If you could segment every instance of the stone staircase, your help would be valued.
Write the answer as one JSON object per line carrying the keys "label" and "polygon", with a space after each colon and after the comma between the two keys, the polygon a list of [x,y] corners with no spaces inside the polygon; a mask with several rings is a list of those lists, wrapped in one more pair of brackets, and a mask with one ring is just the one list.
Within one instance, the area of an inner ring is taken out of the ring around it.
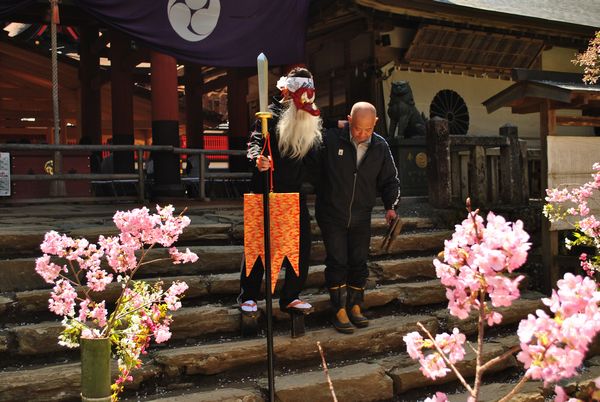
{"label": "stone staircase", "polygon": [[[428,211],[407,209],[403,214],[404,229],[386,254],[378,250],[386,227],[381,208],[375,211],[372,223],[370,274],[364,305],[372,324],[349,335],[338,334],[330,327],[328,297],[324,288],[324,250],[317,225],[313,225],[312,266],[303,296],[314,305],[316,311],[306,319],[307,335],[296,339],[289,337],[289,316],[280,311],[274,301],[276,395],[279,401],[331,401],[316,343],[320,341],[325,353],[339,401],[417,400],[431,394],[432,382],[421,375],[416,364],[406,355],[403,335],[416,329],[416,323],[421,322],[431,331],[450,331],[455,325],[468,334],[476,333],[476,319],[460,321],[449,315],[446,308],[445,290],[436,278],[432,260],[443,247],[443,241],[451,236],[451,230],[436,228]],[[163,345],[154,345],[123,396],[125,400],[201,401],[263,401],[266,387],[266,342],[263,331],[257,338],[240,338],[240,314],[235,300],[239,291],[239,272],[243,250],[242,210],[240,206],[191,206],[186,213],[192,221],[177,245],[186,246],[198,254],[199,260],[193,264],[179,265],[149,264],[138,277],[164,281],[185,280],[189,286],[182,309],[175,312],[171,340]],[[48,287],[34,271],[34,259],[40,255],[39,246],[45,232],[50,229],[95,241],[98,235],[117,233],[111,220],[115,206],[72,206],[52,210],[42,209],[0,215],[0,401],[58,401],[79,400],[79,351],[58,346],[57,337],[61,330],[60,320],[47,310]],[[517,342],[511,326],[540,306],[539,294],[530,292],[503,313],[506,337],[500,329],[494,342],[487,344],[486,355],[498,356]],[[103,299],[115,300],[119,290],[113,285],[104,292]],[[474,357],[471,353],[462,364],[466,372],[473,371]],[[147,260],[166,254],[165,249],[155,249]],[[514,368],[517,362],[510,359],[499,369]],[[456,381],[450,376],[437,383]]]}

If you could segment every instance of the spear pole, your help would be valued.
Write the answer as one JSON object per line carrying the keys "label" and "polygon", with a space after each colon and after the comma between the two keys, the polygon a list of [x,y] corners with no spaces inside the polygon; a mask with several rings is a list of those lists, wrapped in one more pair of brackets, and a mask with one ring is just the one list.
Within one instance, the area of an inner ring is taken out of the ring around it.
{"label": "spear pole", "polygon": [[[274,362],[273,337],[271,275],[270,236],[270,211],[269,206],[270,182],[270,172],[268,170],[264,172],[263,207],[264,217],[264,256],[266,305],[267,335],[267,348],[268,380],[269,402],[274,402],[275,387],[274,380]],[[268,111],[268,60],[262,52],[257,58],[259,101],[259,111],[255,115],[261,119],[261,126],[264,142],[269,141],[268,124],[268,119],[272,118],[272,114]]]}

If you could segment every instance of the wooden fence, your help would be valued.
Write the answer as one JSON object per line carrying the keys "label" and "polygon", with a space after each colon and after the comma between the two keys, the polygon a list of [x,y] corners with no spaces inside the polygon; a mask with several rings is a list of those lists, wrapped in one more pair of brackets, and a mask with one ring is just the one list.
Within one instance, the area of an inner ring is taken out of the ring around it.
{"label": "wooden fence", "polygon": [[500,127],[498,137],[486,136],[477,136],[449,135],[447,120],[433,117],[428,123],[426,138],[428,159],[428,187],[429,201],[433,206],[442,208],[458,203],[462,203],[470,196],[473,205],[486,205],[495,204],[520,205],[527,204],[531,194],[537,198],[540,192],[539,185],[539,151],[527,149],[525,141],[519,140],[517,127],[509,124]]}
{"label": "wooden fence", "polygon": [[[206,188],[207,181],[216,179],[223,180],[241,179],[246,180],[251,178],[251,172],[212,172],[207,169],[208,163],[207,159],[209,155],[246,155],[246,150],[212,150],[181,148],[169,146],[106,145],[59,145],[37,144],[0,144],[0,152],[14,152],[17,159],[20,153],[41,153],[49,155],[58,154],[61,159],[65,155],[76,153],[90,155],[95,152],[108,151],[112,152],[127,151],[137,153],[137,167],[135,173],[113,173],[109,174],[95,173],[86,173],[54,171],[52,174],[42,173],[10,174],[10,182],[30,182],[34,183],[49,182],[62,183],[64,189],[64,182],[75,181],[89,181],[90,186],[94,183],[107,183],[113,186],[123,184],[127,185],[131,184],[135,186],[136,197],[117,197],[123,200],[134,199],[143,202],[147,195],[146,188],[146,176],[144,168],[144,154],[151,152],[170,152],[175,154],[198,155],[200,163],[199,177],[186,177],[184,181],[198,186],[198,199],[207,201]],[[56,200],[56,198],[36,199],[19,199],[19,202],[42,202]],[[78,197],[80,201],[106,199],[106,197]],[[0,197],[0,202],[15,202],[9,197]]]}

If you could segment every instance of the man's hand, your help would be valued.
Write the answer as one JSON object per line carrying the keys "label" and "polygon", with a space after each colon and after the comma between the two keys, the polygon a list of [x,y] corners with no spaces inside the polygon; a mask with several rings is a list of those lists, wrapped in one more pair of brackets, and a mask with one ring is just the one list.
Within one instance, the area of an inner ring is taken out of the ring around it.
{"label": "man's hand", "polygon": [[390,225],[397,216],[396,212],[392,209],[393,210],[387,210],[386,213],[385,218],[388,225]]}
{"label": "man's hand", "polygon": [[270,159],[264,156],[265,155],[261,155],[256,159],[256,163],[257,169],[261,172],[267,171],[270,167]]}

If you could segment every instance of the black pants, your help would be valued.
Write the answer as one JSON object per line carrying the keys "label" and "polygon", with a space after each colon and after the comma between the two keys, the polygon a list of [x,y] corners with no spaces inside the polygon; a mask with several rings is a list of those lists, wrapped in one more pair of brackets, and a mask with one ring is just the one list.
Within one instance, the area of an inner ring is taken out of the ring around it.
{"label": "black pants", "polygon": [[350,227],[340,222],[334,222],[324,217],[319,217],[318,221],[326,250],[325,271],[326,284],[328,288],[345,285],[364,288],[369,274],[367,263],[371,233],[370,215],[352,222]]}
{"label": "black pants", "polygon": [[[310,215],[306,204],[306,200],[301,195],[300,202],[300,230],[299,253],[299,276],[297,276],[287,258],[285,258],[281,268],[285,270],[285,281],[281,290],[280,299],[280,306],[284,307],[298,297],[305,284],[307,278],[310,260],[311,238],[311,234]],[[259,258],[254,264],[253,269],[248,277],[245,273],[245,263],[242,267],[240,280],[241,288],[241,293],[239,299],[243,302],[250,300],[258,300],[260,293],[260,289],[264,274],[264,268],[262,260]]]}

